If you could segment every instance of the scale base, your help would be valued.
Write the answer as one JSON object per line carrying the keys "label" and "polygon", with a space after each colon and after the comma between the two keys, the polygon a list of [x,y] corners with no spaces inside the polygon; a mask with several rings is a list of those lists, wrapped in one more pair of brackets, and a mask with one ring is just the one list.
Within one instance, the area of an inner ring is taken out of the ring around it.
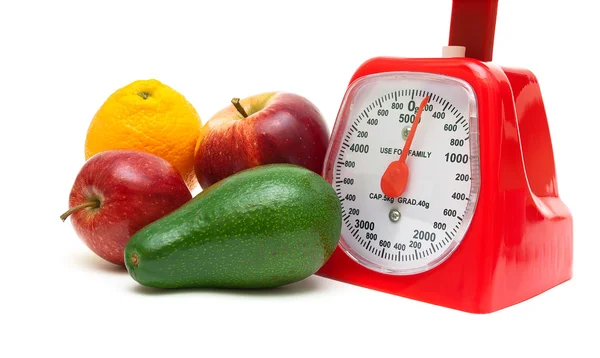
{"label": "scale base", "polygon": [[[474,88],[479,103],[479,127],[481,186],[479,198],[471,224],[465,237],[455,252],[442,264],[424,273],[402,276],[384,274],[370,270],[353,260],[338,247],[332,256],[317,274],[324,277],[424,302],[472,313],[491,313],[531,298],[571,278],[573,257],[573,223],[571,214],[558,195],[552,144],[540,87],[534,75],[528,70],[503,68],[490,63],[468,58],[407,59],[381,57],[368,60],[356,71],[350,83],[361,77],[375,73],[399,71],[427,72],[462,78]],[[324,173],[335,164],[327,162]]]}

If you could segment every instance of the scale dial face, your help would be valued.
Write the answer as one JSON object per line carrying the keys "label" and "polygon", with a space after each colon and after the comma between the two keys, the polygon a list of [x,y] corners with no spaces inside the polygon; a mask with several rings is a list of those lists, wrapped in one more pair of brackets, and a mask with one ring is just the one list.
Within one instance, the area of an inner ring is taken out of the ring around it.
{"label": "scale dial face", "polygon": [[[395,275],[415,274],[432,269],[448,258],[461,242],[470,224],[478,197],[480,184],[477,104],[475,94],[471,86],[461,79],[427,73],[405,72],[392,72],[365,76],[354,82],[347,92],[336,122],[336,144],[330,150],[327,177],[341,199],[343,219],[340,247],[353,259],[372,270]],[[420,108],[421,116],[404,160],[408,171],[406,185],[400,196],[386,196],[382,190],[381,179],[389,165],[400,158]]]}

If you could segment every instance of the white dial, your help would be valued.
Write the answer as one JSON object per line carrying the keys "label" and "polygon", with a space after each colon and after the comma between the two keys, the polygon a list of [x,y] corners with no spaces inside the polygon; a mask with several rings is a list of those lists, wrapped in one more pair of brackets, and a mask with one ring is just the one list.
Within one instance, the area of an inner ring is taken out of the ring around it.
{"label": "white dial", "polygon": [[[340,246],[351,257],[370,269],[391,274],[412,274],[429,270],[447,259],[460,243],[468,228],[477,201],[480,180],[476,98],[472,88],[462,80],[445,76],[410,72],[394,72],[364,77],[353,84],[346,94],[336,125],[337,143],[330,151],[334,161],[330,171],[330,180],[341,201],[343,210],[343,225]],[[384,194],[380,184],[382,176],[390,163],[399,159],[416,118],[418,106],[427,96],[430,100],[423,107],[419,124],[405,159],[409,172],[405,187],[399,197],[389,197]]]}

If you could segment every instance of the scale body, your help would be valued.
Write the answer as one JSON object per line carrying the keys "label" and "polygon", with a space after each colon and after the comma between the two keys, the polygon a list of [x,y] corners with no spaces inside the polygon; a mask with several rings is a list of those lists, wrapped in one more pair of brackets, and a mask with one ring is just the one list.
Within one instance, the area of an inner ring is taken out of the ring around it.
{"label": "scale body", "polygon": [[[571,213],[559,197],[551,139],[540,87],[533,73],[524,69],[502,67],[490,62],[497,1],[482,1],[474,8],[473,2],[454,0],[450,45],[465,45],[467,56],[422,59],[382,57],[370,59],[361,65],[352,76],[333,129],[322,175],[337,191],[343,208],[342,238],[333,255],[319,271],[319,275],[344,282],[400,296],[471,313],[490,313],[529,299],[571,278],[573,255],[573,225]],[[382,163],[390,162],[405,149],[406,133],[413,128],[415,112],[420,123],[405,161],[411,169],[405,194],[395,197],[385,195],[378,180],[385,170]],[[462,18],[479,14],[479,37],[473,38],[471,29],[464,29]],[[424,111],[418,114],[417,107],[422,98]]]}

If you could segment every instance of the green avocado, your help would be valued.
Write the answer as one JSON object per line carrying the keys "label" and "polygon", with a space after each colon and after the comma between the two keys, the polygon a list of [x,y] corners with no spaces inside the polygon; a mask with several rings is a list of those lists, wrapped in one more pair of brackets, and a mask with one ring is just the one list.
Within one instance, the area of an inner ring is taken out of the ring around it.
{"label": "green avocado", "polygon": [[160,288],[204,287],[209,288],[267,288],[280,286],[302,280],[313,274],[328,260],[338,243],[341,232],[341,204],[333,188],[324,178],[305,168],[290,164],[268,164],[244,170],[210,186],[178,209],[141,229],[128,242],[125,249],[125,263],[130,276],[142,285]]}

